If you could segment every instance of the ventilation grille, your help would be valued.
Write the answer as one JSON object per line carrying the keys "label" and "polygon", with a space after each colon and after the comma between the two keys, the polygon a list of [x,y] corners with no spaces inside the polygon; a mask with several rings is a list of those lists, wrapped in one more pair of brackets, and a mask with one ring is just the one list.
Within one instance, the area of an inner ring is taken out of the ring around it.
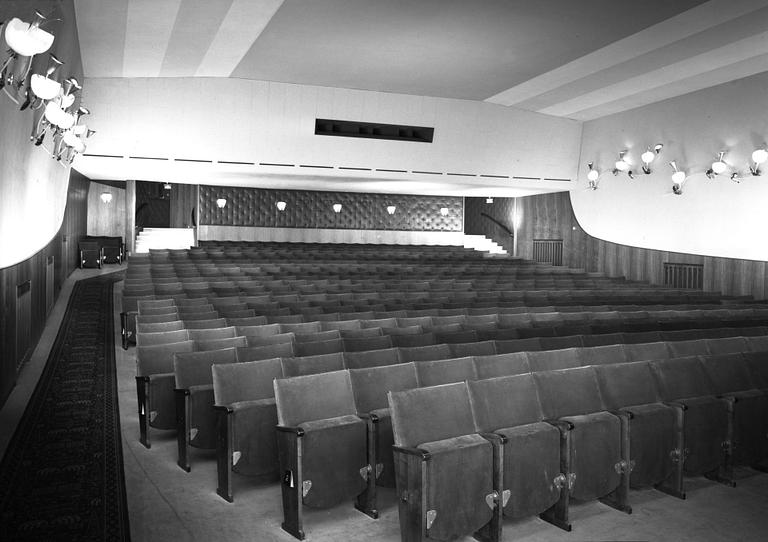
{"label": "ventilation grille", "polygon": [[664,262],[664,279],[663,284],[674,288],[683,289],[703,290],[703,264],[687,264]]}
{"label": "ventilation grille", "polygon": [[534,239],[533,244],[533,260],[538,263],[547,263],[556,266],[563,266],[563,240],[561,239],[554,240],[550,239]]}
{"label": "ventilation grille", "polygon": [[316,135],[351,137],[433,143],[434,128],[430,127],[409,126],[371,123],[354,121],[325,119],[316,119],[315,130]]}

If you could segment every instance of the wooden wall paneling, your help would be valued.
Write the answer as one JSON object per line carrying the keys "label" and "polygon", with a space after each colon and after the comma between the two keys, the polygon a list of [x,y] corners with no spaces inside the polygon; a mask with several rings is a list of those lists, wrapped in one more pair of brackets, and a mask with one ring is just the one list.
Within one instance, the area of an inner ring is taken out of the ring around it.
{"label": "wooden wall paneling", "polygon": [[77,239],[86,233],[87,223],[87,195],[89,181],[72,169],[69,181],[66,206],[62,223],[57,233],[44,248],[26,260],[12,266],[0,269],[0,351],[0,406],[4,403],[16,381],[18,363],[23,362],[24,352],[19,352],[16,347],[17,329],[16,318],[17,310],[16,295],[18,286],[26,281],[30,281],[30,312],[29,335],[31,346],[27,353],[31,351],[37,343],[44,327],[47,315],[46,292],[46,269],[49,256],[53,256],[55,276],[54,281],[55,296],[58,297],[63,282],[75,268],[77,259]]}
{"label": "wooden wall paneling", "polygon": [[[122,188],[96,182],[91,182],[88,191],[87,234],[95,236],[117,236],[124,237],[125,232],[126,210],[125,200],[126,190]],[[102,193],[108,193],[112,195],[112,200],[108,203],[104,203],[101,199]]]}
{"label": "wooden wall paneling", "polygon": [[196,210],[198,185],[186,184],[173,184],[171,189],[170,210],[170,227],[175,228],[184,228],[194,226],[195,220],[192,215]]}
{"label": "wooden wall paneling", "polygon": [[135,224],[136,201],[136,180],[126,180],[125,212],[126,218],[124,239],[126,252],[129,257],[132,254],[134,250],[136,231],[135,233],[136,222]]}

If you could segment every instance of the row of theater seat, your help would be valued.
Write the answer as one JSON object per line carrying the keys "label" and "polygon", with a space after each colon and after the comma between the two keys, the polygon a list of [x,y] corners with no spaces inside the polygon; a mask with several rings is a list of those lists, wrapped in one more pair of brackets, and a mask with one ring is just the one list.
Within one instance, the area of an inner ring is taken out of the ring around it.
{"label": "row of theater seat", "polygon": [[[376,517],[375,484],[392,486],[396,474],[398,494],[430,494],[424,509],[419,499],[399,505],[406,525],[422,525],[429,509],[435,509],[442,520],[428,527],[438,540],[480,530],[490,516],[480,504],[496,490],[495,506],[513,518],[538,513],[558,525],[568,526],[567,505],[569,497],[585,500],[599,498],[628,511],[628,488],[658,484],[672,494],[683,496],[682,473],[722,476],[735,464],[755,464],[766,457],[768,369],[765,351],[745,357],[740,353],[666,358],[657,351],[652,361],[623,362],[616,357],[611,364],[532,372],[527,354],[517,354],[483,360],[495,367],[490,380],[476,380],[477,360],[469,358],[338,371],[286,379],[279,360],[212,365],[215,400],[228,431],[225,449],[219,449],[219,494],[231,500],[231,468],[267,480],[288,472],[296,485],[282,486],[286,529],[297,537],[302,537],[300,503],[323,508],[356,497],[357,507]],[[492,467],[490,448],[482,439],[466,435],[495,431],[512,443],[505,450],[505,459]],[[474,388],[472,408],[465,408],[469,403],[454,394],[464,387]],[[468,525],[467,514],[457,523],[450,518],[452,510],[475,511]],[[478,472],[474,446],[485,445],[483,466]],[[273,447],[273,417],[277,414],[277,451]],[[270,401],[268,382],[274,378],[275,405]],[[488,485],[494,471],[504,483]],[[442,452],[445,463],[431,462]],[[425,479],[418,469],[430,470]],[[444,385],[443,381],[468,383]],[[427,480],[431,487],[418,487]],[[389,405],[383,400],[390,391]]]}
{"label": "row of theater seat", "polygon": [[[189,471],[188,447],[212,448],[214,443],[213,398],[216,371],[228,371],[219,364],[239,363],[242,368],[231,368],[235,371],[255,371],[251,376],[247,373],[238,374],[239,401],[264,400],[259,394],[269,386],[269,377],[284,377],[303,376],[344,369],[366,369],[414,362],[403,355],[403,348],[368,352],[327,354],[302,358],[274,358],[269,362],[280,371],[269,373],[265,381],[258,362],[277,351],[244,347],[210,351],[190,351],[191,344],[176,344],[168,347],[149,347],[150,350],[173,351],[169,375],[155,375],[153,399],[146,402],[154,427],[173,428],[175,419],[179,444],[179,464]],[[446,351],[442,357],[416,361],[420,385],[433,385],[464,380],[484,379],[530,371],[535,372],[583,366],[700,355],[717,355],[745,351],[768,352],[768,336],[633,344],[620,344],[586,348],[572,348],[556,351],[537,351],[464,357],[452,356]],[[180,392],[187,399],[177,399],[176,405],[168,401],[162,402],[162,381],[175,384],[177,396]],[[221,396],[216,396],[216,404],[227,404]]]}

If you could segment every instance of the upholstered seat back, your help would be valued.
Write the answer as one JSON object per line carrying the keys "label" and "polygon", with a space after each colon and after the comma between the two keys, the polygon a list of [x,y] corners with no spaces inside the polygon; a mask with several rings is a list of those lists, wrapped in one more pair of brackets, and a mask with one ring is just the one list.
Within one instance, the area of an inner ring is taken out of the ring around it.
{"label": "upholstered seat back", "polygon": [[278,413],[278,423],[285,426],[294,427],[302,423],[353,415],[357,413],[349,372],[344,370],[275,380],[274,384],[275,396]]}
{"label": "upholstered seat back", "polygon": [[154,374],[173,373],[173,354],[177,352],[193,352],[196,348],[195,341],[181,341],[181,342],[148,346],[136,346],[137,376],[144,376]]}
{"label": "upholstered seat back", "polygon": [[669,359],[670,353],[666,342],[660,341],[659,342],[647,343],[629,344],[625,345],[625,353],[626,351],[628,361],[639,361]]}
{"label": "upholstered seat back", "polygon": [[659,360],[652,362],[651,366],[655,376],[662,399],[666,401],[711,395],[714,391],[714,387],[707,374],[698,356],[685,357],[666,360]]}
{"label": "upholstered seat back", "polygon": [[393,347],[392,340],[389,336],[380,336],[359,338],[352,338],[342,339],[344,351],[348,352],[374,350],[384,349]]}
{"label": "upholstered seat back", "polygon": [[272,381],[283,376],[280,357],[256,361],[228,364],[214,364],[211,369],[215,400],[217,405],[228,405],[243,401],[267,399],[275,397]]}
{"label": "upholstered seat back", "polygon": [[355,369],[349,371],[358,412],[366,413],[381,409],[388,408],[387,395],[388,391],[400,391],[417,388],[418,382],[415,363],[404,363],[395,365]]}
{"label": "upholstered seat back", "polygon": [[234,363],[237,361],[236,348],[229,348],[227,349],[210,351],[192,352],[185,353],[177,352],[173,354],[173,362],[176,384],[176,388],[183,389],[187,389],[192,386],[210,384],[212,383],[212,375],[211,368],[213,364]]}
{"label": "upholstered seat back", "polygon": [[717,355],[702,356],[701,360],[713,386],[714,393],[720,395],[753,389],[756,387],[754,380],[750,372],[744,357],[742,353],[729,353]]}
{"label": "upholstered seat back", "polygon": [[536,422],[543,420],[543,414],[538,395],[538,391],[531,374],[521,374],[483,380],[471,381],[467,383],[470,395],[472,407],[478,431],[483,432],[492,432],[500,429],[519,426]]}
{"label": "upholstered seat back", "polygon": [[545,371],[578,367],[582,365],[582,348],[567,348],[569,349],[538,351],[528,353],[528,361],[532,372]]}
{"label": "upholstered seat back", "polygon": [[435,344],[437,345],[432,345],[409,347],[400,347],[400,356],[403,362],[418,361],[427,361],[441,359],[447,359],[452,357],[450,347],[446,344]]}
{"label": "upholstered seat back", "polygon": [[252,361],[264,359],[268,359],[278,357],[294,357],[294,346],[291,341],[286,343],[279,343],[270,345],[249,347],[249,346],[238,348],[238,357],[239,361]]}
{"label": "upholstered seat back", "polygon": [[575,416],[597,412],[604,410],[603,402],[593,366],[575,368],[532,373],[537,386],[539,396],[544,414],[547,419],[555,419],[567,416]]}
{"label": "upholstered seat back", "polygon": [[514,353],[499,354],[487,356],[475,356],[474,361],[477,375],[479,379],[483,379],[520,374],[530,372],[530,367],[528,361],[528,356],[526,352],[512,352]]}
{"label": "upholstered seat back", "polygon": [[388,393],[388,399],[391,411],[395,445],[407,447],[415,447],[422,443],[438,441],[475,433],[476,431],[471,409],[468,390],[464,382]]}
{"label": "upholstered seat back", "polygon": [[344,361],[344,355],[340,352],[306,356],[305,357],[287,358],[283,358],[283,372],[285,377],[301,376],[326,372],[343,370],[345,368]]}
{"label": "upholstered seat back", "polygon": [[582,350],[581,363],[584,365],[600,365],[622,363],[627,362],[627,356],[623,344],[612,344],[610,345],[600,346],[585,348]]}
{"label": "upholstered seat back", "polygon": [[674,358],[684,357],[688,356],[705,355],[709,353],[705,340],[699,339],[694,339],[692,340],[672,341],[668,342],[668,347],[670,351],[670,356]]}
{"label": "upholstered seat back", "polygon": [[464,357],[451,359],[427,361],[423,361],[416,363],[416,367],[420,386],[431,386],[477,379],[473,358],[471,357]]}
{"label": "upholstered seat back", "polygon": [[207,340],[231,338],[236,336],[236,329],[233,325],[232,327],[216,328],[192,329],[188,330],[190,340]]}
{"label": "upholstered seat back", "polygon": [[611,410],[634,405],[640,405],[657,402],[661,399],[649,362],[640,361],[621,364],[596,366],[595,370],[604,402],[606,407]]}

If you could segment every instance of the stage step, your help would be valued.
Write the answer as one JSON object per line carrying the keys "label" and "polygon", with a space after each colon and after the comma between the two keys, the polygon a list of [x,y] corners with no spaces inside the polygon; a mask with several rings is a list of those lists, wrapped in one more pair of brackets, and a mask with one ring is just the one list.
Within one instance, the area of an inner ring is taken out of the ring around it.
{"label": "stage step", "polygon": [[463,244],[464,248],[470,248],[477,251],[487,252],[489,257],[504,257],[508,256],[508,252],[495,242],[487,237],[480,235],[464,235]]}
{"label": "stage step", "polygon": [[136,240],[135,249],[135,253],[148,253],[149,249],[187,249],[195,245],[194,232],[193,228],[144,228],[139,234]]}

